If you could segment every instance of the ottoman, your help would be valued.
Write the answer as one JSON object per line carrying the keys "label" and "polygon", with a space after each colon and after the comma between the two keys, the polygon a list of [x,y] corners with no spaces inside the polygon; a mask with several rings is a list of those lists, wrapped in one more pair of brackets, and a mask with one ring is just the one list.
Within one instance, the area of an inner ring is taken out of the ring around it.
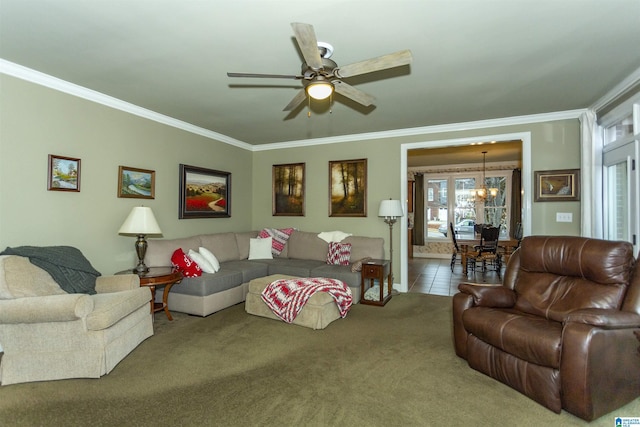
{"label": "ottoman", "polygon": [[[340,313],[336,303],[332,296],[325,292],[317,292],[309,298],[305,305],[292,323],[301,326],[307,327],[315,330],[319,329],[323,329],[333,321],[340,318]],[[264,302],[261,297],[261,293],[268,285],[274,281],[282,279],[291,279],[297,277],[278,274],[255,279],[249,281],[249,288],[245,303],[245,309],[247,313],[281,321]]]}

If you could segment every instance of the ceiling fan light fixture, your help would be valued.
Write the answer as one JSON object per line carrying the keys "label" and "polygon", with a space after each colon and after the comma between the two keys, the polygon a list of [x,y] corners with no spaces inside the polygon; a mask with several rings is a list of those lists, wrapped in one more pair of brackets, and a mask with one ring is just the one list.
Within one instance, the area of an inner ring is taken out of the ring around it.
{"label": "ceiling fan light fixture", "polygon": [[318,100],[322,100],[328,98],[333,92],[334,88],[332,83],[328,81],[324,80],[318,80],[312,82],[307,85],[306,90],[307,94],[312,98]]}

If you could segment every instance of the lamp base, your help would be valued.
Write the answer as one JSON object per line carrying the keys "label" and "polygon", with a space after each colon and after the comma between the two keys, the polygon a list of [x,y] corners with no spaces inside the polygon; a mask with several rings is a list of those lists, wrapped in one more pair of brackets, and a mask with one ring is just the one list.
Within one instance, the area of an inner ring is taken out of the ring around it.
{"label": "lamp base", "polygon": [[144,264],[144,260],[146,253],[147,247],[147,243],[145,239],[145,235],[139,233],[137,240],[135,244],[136,253],[138,257],[138,265],[134,268],[133,272],[139,274],[145,273],[149,271],[149,268]]}
{"label": "lamp base", "polygon": [[131,271],[135,274],[143,274],[148,272],[149,271],[149,267],[148,267],[143,263],[139,264]]}

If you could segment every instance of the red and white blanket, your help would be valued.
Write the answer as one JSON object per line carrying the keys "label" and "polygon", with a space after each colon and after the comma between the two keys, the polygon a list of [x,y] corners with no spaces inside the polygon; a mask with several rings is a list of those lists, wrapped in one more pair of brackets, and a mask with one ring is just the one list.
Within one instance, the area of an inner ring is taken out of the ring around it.
{"label": "red and white blanket", "polygon": [[338,307],[341,317],[344,318],[351,307],[353,299],[351,291],[345,283],[337,279],[325,278],[299,278],[295,279],[285,279],[277,280],[269,284],[263,291],[261,295],[262,299],[277,316],[287,323],[293,322],[308,300],[313,295],[318,292],[327,292],[332,296]]}

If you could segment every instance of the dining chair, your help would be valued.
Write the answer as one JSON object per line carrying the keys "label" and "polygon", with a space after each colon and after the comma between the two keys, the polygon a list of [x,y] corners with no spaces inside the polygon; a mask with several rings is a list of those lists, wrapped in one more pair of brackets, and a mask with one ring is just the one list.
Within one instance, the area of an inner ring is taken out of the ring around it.
{"label": "dining chair", "polygon": [[453,244],[451,263],[450,268],[451,266],[451,271],[453,272],[456,259],[458,254],[462,253],[461,252],[460,248],[457,242],[454,227],[452,222],[450,222],[449,227],[449,232],[450,232]]}
{"label": "dining chair", "polygon": [[482,228],[481,233],[480,244],[474,246],[475,251],[468,254],[467,256],[468,268],[469,266],[474,270],[474,272],[479,263],[481,265],[483,274],[487,271],[488,265],[492,271],[496,271],[500,278],[502,264],[501,259],[501,255],[498,251],[498,243],[501,226],[488,226]]}

